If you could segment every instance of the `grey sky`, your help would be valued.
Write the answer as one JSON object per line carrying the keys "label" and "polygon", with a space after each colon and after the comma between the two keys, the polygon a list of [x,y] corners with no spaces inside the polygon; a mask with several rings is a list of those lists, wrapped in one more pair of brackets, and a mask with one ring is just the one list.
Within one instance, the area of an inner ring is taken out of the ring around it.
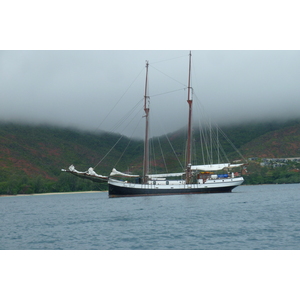
{"label": "grey sky", "polygon": [[[187,117],[186,91],[184,87],[187,83],[188,51],[120,51],[101,51],[0,51],[0,96],[1,102],[0,119],[6,121],[15,120],[32,122],[36,124],[45,123],[95,130],[100,126],[102,130],[113,130],[116,123],[144,96],[145,60],[150,60],[149,79],[152,112],[158,116],[152,135],[162,134],[166,131],[173,131],[184,125]],[[300,117],[300,51],[197,51],[192,51],[193,61],[192,80],[195,94],[213,120],[222,125],[224,122],[258,120],[273,118]],[[132,124],[126,129],[122,126],[116,130],[130,136],[131,127],[137,126]],[[154,97],[158,94],[182,88],[178,93],[166,94],[162,97]],[[118,105],[109,117],[104,119],[117,103]],[[141,134],[142,122],[135,134]],[[164,125],[158,124],[157,120],[165,120]],[[141,111],[136,117],[141,119],[142,115]],[[160,126],[165,126],[163,132]]]}

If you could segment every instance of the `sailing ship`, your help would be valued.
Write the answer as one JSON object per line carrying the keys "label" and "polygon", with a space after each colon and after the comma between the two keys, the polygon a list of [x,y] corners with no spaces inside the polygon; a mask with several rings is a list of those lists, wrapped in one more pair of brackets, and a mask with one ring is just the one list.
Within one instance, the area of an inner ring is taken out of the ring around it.
{"label": "sailing ship", "polygon": [[[185,169],[178,173],[150,174],[149,169],[149,115],[150,111],[148,89],[148,72],[149,62],[146,60],[146,72],[145,89],[143,105],[145,122],[144,155],[143,156],[143,170],[142,175],[134,175],[127,173],[119,172],[114,167],[109,176],[105,176],[97,174],[92,167],[85,172],[78,172],[72,164],[68,170],[61,170],[70,173],[76,176],[94,181],[106,181],[108,184],[108,194],[110,198],[119,197],[149,196],[162,195],[200,194],[209,193],[227,193],[243,183],[244,179],[238,172],[232,172],[237,168],[242,167],[244,163],[224,163],[197,165],[192,165],[192,119],[193,105],[191,79],[191,67],[192,55],[190,51],[189,57],[187,96],[188,112],[187,140],[186,155],[186,164]],[[219,173],[223,170],[223,174]]]}

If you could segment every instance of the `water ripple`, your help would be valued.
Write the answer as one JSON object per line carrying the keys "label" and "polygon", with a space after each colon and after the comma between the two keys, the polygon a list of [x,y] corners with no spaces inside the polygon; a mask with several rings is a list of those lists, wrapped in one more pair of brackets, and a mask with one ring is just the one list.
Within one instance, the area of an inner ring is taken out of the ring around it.
{"label": "water ripple", "polygon": [[30,196],[24,197],[0,197],[0,249],[81,249],[116,250],[121,249],[138,250],[164,249],[168,250],[186,249],[195,250],[244,249],[248,250],[279,249],[300,249],[300,228],[299,215],[300,211],[299,190],[299,185],[267,186],[241,186],[235,192],[228,194],[223,194],[145,197],[121,199],[109,199],[106,193],[94,193]]}

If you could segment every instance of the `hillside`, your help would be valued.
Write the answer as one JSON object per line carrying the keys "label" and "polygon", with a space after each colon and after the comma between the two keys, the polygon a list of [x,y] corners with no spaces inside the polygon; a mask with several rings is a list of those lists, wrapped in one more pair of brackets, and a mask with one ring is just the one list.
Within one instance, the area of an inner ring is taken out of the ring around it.
{"label": "hillside", "polygon": [[[73,163],[78,170],[86,171],[89,167],[99,166],[95,169],[99,174],[108,175],[113,166],[122,171],[140,172],[143,152],[143,141],[133,140],[110,133],[94,133],[62,128],[46,126],[33,126],[21,124],[5,123],[0,123],[0,194],[32,193],[43,192],[76,191],[98,189],[106,189],[106,185],[101,185],[74,177],[61,171],[62,168],[67,168]],[[238,126],[228,126],[223,129],[226,135],[246,158],[253,157],[269,158],[280,157],[300,157],[300,122],[298,120],[278,123],[272,122],[249,124],[242,124]],[[175,152],[178,160],[184,163],[185,141],[185,131],[180,130],[169,135],[153,139],[153,152],[157,162],[154,169],[160,171],[165,170],[164,163],[168,163],[169,167],[168,171],[175,171],[181,165],[170,156]],[[225,139],[220,136],[220,141],[228,154],[228,159],[233,160],[238,158],[232,148],[225,144]],[[102,160],[107,153],[109,153],[103,161]],[[168,144],[172,142],[172,147]]]}
{"label": "hillside", "polygon": [[298,124],[293,126],[287,127],[269,132],[241,146],[240,151],[241,149],[242,153],[248,157],[274,158],[300,157],[300,125]]}
{"label": "hillside", "polygon": [[[118,135],[106,133],[98,134],[93,134],[89,132],[79,131],[46,126],[35,126],[15,124],[2,124],[0,126],[0,194],[8,194],[22,191],[19,186],[22,185],[25,192],[28,191],[32,192],[49,191],[81,190],[95,188],[95,186],[89,186],[93,183],[79,181],[75,178],[69,178],[69,175],[62,173],[61,169],[73,164],[79,169],[85,170],[89,167],[94,167],[121,137]],[[111,157],[110,161],[106,160],[101,164],[101,172],[110,173],[112,166],[122,154],[124,149],[128,146],[129,141],[127,137],[122,137],[118,144],[110,153],[108,157]],[[127,165],[129,159],[134,155],[138,156],[142,149],[142,143],[139,141],[131,141],[129,146],[130,152],[124,153],[123,158],[120,162],[120,167]],[[34,189],[33,186],[37,185],[37,180],[39,186],[44,186],[44,188]]]}
{"label": "hillside", "polygon": [[[256,139],[273,132],[280,130],[284,130],[288,128],[294,127],[300,127],[300,120],[289,120],[285,121],[274,121],[250,123],[245,123],[237,125],[227,126],[222,129],[230,139],[235,146],[239,149],[251,142],[256,140]],[[253,151],[258,153],[257,157],[258,156],[262,155],[266,152],[263,147],[261,150],[253,148]]]}

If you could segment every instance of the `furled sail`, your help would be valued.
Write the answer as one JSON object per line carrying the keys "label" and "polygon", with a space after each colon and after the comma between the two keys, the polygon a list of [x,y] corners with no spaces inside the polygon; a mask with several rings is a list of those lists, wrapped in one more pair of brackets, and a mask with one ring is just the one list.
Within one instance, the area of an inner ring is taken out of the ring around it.
{"label": "furled sail", "polygon": [[114,168],[113,167],[111,174],[110,172],[110,176],[120,176],[127,177],[131,177],[136,178],[141,176],[138,175],[134,175],[123,173],[118,171]]}
{"label": "furled sail", "polygon": [[98,182],[99,181],[107,181],[108,179],[108,177],[106,176],[100,175],[96,173],[92,167],[87,170],[89,171],[81,172],[76,170],[73,164],[69,168],[69,170],[62,169],[62,171],[71,173],[72,174],[76,176],[94,181]]}
{"label": "furled sail", "polygon": [[175,177],[184,175],[186,173],[182,173],[183,172],[179,173],[174,173],[158,174],[153,174],[147,176],[150,178],[160,178],[171,177]]}
{"label": "furled sail", "polygon": [[238,167],[244,165],[242,164],[234,164],[226,163],[224,164],[219,164],[201,165],[195,165],[191,166],[191,170],[196,171],[210,171],[210,172],[222,170],[226,168],[230,169],[233,168]]}

